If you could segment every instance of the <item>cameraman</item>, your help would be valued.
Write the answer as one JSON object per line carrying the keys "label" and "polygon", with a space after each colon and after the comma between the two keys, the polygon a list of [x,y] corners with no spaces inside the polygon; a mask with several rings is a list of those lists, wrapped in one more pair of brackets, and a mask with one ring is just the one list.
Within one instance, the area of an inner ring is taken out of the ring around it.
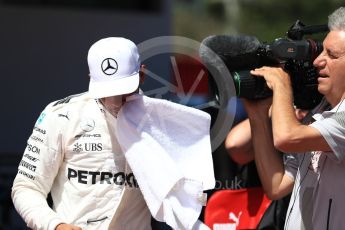
{"label": "cameraman", "polygon": [[[294,112],[292,88],[289,75],[280,68],[264,67],[250,71],[253,75],[264,78],[268,86],[273,92],[273,98],[257,101],[244,100],[245,105],[250,121],[256,164],[262,184],[268,196],[272,199],[279,199],[292,191],[292,194],[285,222],[285,229],[342,229],[345,224],[345,219],[342,214],[345,209],[345,198],[342,193],[345,189],[345,181],[343,177],[345,173],[345,102],[344,104],[345,94],[345,8],[341,7],[329,16],[329,21],[328,25],[330,30],[323,43],[324,51],[315,59],[314,64],[319,71],[318,86],[319,92],[323,94],[333,108],[329,111],[314,115],[315,122],[309,125],[303,125],[297,119]],[[279,150],[283,152],[297,153],[295,158],[288,158],[283,161],[279,154]],[[271,106],[272,119],[268,114]]]}

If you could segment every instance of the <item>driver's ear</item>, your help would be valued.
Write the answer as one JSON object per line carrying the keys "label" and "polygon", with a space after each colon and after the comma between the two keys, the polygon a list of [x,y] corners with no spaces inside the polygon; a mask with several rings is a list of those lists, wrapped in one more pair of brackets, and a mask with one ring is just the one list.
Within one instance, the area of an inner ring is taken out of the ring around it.
{"label": "driver's ear", "polygon": [[145,78],[145,69],[146,67],[143,63],[140,67],[139,74],[140,80],[140,84],[142,84],[144,82]]}

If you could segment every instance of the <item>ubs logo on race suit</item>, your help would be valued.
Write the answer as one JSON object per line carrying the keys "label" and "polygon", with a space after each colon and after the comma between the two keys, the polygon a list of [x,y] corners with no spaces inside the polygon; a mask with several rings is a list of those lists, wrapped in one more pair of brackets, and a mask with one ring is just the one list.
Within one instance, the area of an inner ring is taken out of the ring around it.
{"label": "ubs logo on race suit", "polygon": [[72,180],[82,184],[115,184],[120,186],[125,185],[132,187],[138,188],[139,187],[137,183],[136,179],[133,173],[117,172],[117,173],[98,171],[93,171],[79,170],[71,168],[67,168],[67,176],[68,180],[72,181]]}
{"label": "ubs logo on race suit", "polygon": [[90,142],[82,143],[78,143],[78,142],[74,144],[74,146],[73,151],[78,153],[81,152],[85,151],[90,152],[98,152],[103,150],[103,148],[102,143],[88,143]]}

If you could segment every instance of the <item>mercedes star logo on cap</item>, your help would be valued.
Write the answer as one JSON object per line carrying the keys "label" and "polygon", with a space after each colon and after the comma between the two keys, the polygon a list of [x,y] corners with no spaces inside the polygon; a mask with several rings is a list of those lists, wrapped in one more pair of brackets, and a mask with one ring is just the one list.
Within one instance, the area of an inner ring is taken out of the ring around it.
{"label": "mercedes star logo on cap", "polygon": [[116,73],[118,69],[118,65],[116,61],[114,59],[110,58],[105,58],[107,59],[104,59],[101,65],[102,70],[104,74],[108,75],[112,75]]}

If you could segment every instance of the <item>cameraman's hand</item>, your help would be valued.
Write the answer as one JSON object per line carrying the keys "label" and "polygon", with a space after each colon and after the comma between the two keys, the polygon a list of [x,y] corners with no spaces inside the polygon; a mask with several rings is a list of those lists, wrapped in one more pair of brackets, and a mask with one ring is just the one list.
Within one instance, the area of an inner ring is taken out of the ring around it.
{"label": "cameraman's hand", "polygon": [[290,78],[289,74],[285,72],[282,68],[278,67],[271,67],[263,66],[265,67],[258,68],[250,72],[252,75],[262,77],[265,79],[267,85],[270,89],[274,91],[277,88],[283,87],[283,88],[292,90],[291,89],[291,85]]}

